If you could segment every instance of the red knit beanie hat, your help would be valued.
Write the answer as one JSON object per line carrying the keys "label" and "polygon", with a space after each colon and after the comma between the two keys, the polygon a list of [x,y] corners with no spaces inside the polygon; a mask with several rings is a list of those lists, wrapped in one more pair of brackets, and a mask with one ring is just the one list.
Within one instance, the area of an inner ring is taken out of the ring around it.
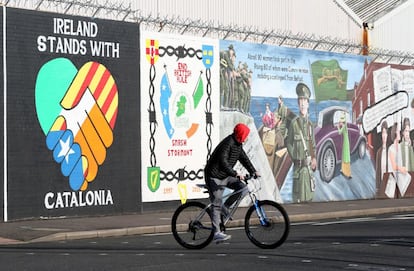
{"label": "red knit beanie hat", "polygon": [[249,134],[250,130],[246,125],[242,123],[238,123],[234,128],[234,135],[237,142],[242,143],[245,141]]}

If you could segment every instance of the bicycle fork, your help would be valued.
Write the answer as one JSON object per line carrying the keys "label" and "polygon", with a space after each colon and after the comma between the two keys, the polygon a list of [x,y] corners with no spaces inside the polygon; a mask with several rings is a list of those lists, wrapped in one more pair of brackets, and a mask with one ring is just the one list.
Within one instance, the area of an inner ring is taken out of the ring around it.
{"label": "bicycle fork", "polygon": [[266,214],[262,206],[259,206],[259,202],[255,196],[251,196],[252,200],[253,203],[257,214],[260,221],[261,226],[268,226],[269,224]]}

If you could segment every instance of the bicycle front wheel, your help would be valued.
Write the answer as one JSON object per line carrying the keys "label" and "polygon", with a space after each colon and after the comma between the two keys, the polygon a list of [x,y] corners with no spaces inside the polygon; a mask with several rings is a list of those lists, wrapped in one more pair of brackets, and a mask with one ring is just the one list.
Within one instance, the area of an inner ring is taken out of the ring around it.
{"label": "bicycle front wheel", "polygon": [[211,212],[209,208],[206,208],[206,205],[200,202],[188,202],[178,207],[173,215],[171,224],[173,235],[176,241],[182,246],[189,249],[201,249],[208,245],[213,239],[214,232],[211,220]]}
{"label": "bicycle front wheel", "polygon": [[[260,248],[269,249],[275,248],[281,245],[286,240],[289,233],[290,225],[289,217],[283,207],[279,204],[273,201],[266,200],[264,201],[258,201],[258,209],[261,213],[260,217],[257,212],[256,208],[253,204],[248,210],[245,217],[245,231],[250,241]],[[263,217],[262,221],[258,218]]]}

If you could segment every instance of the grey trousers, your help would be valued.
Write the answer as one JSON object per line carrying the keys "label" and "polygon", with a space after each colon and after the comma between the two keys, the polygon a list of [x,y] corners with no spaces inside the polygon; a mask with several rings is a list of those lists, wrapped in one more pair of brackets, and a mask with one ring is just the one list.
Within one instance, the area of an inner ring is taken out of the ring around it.
{"label": "grey trousers", "polygon": [[[220,215],[223,202],[222,201],[224,190],[225,187],[229,188],[233,190],[237,191],[244,188],[245,184],[235,177],[230,176],[224,179],[219,179],[206,176],[205,180],[209,190],[210,200],[212,204],[212,222],[216,232],[220,231],[220,225],[221,219]],[[225,201],[224,205],[228,208],[232,204],[238,199],[239,195],[238,194],[230,197]]]}

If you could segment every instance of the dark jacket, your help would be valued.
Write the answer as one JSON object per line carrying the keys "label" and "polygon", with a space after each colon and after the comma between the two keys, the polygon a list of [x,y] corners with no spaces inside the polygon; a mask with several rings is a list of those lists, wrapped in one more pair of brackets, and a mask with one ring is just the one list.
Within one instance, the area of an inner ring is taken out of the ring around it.
{"label": "dark jacket", "polygon": [[221,179],[223,179],[229,176],[237,176],[237,172],[233,168],[238,161],[247,169],[250,174],[254,174],[256,171],[254,167],[246,154],[243,149],[243,144],[236,141],[234,133],[225,138],[219,143],[213,152],[205,168],[205,176]]}

